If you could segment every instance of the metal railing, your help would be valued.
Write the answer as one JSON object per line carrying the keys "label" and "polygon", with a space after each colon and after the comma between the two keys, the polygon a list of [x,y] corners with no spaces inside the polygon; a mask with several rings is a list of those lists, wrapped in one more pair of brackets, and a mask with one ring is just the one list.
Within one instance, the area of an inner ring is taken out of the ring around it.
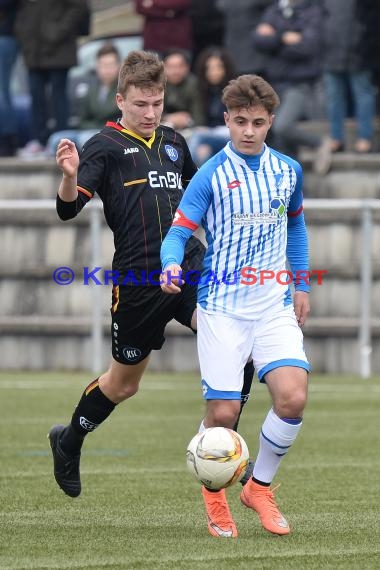
{"label": "metal railing", "polygon": [[330,211],[337,210],[342,211],[357,210],[361,211],[361,245],[360,292],[360,321],[358,338],[359,352],[359,373],[362,378],[368,378],[371,374],[372,335],[371,334],[371,294],[373,275],[371,243],[372,245],[373,219],[372,213],[376,210],[380,210],[380,199],[305,199],[304,204],[306,210],[312,210],[316,211],[321,210]]}
{"label": "metal railing", "polygon": [[[372,241],[373,221],[373,212],[380,209],[380,199],[305,199],[304,206],[306,211],[332,211],[336,210],[343,211],[361,211],[361,236],[362,240],[360,278],[360,320],[358,340],[360,359],[358,372],[362,378],[368,378],[371,374],[372,337],[371,332],[371,293],[373,274],[371,245]],[[92,288],[93,301],[92,305],[91,334],[93,353],[92,369],[96,373],[102,370],[102,356],[103,336],[101,290],[93,283]],[[91,259],[92,267],[97,267],[101,265],[101,250],[100,243],[102,204],[100,200],[94,199],[85,207],[90,210],[91,252]],[[53,199],[33,200],[0,200],[0,210],[14,211],[19,210],[55,210],[57,202]]]}

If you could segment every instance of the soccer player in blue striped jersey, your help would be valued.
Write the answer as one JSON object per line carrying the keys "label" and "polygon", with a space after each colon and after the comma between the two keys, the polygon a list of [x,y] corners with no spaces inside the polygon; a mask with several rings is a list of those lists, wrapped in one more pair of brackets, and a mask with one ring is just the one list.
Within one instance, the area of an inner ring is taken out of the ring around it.
{"label": "soccer player in blue striped jersey", "polygon": [[[161,247],[162,276],[161,287],[167,294],[180,294],[183,282],[194,281],[194,275],[182,274],[181,266],[185,245],[194,230],[201,224],[204,228],[208,245],[202,274],[198,278],[198,350],[206,409],[202,427],[222,426],[232,428],[239,413],[244,364],[251,356],[261,382],[266,382],[273,404],[261,428],[258,454],[254,465],[253,476],[243,488],[240,502],[258,513],[263,527],[274,534],[283,535],[290,533],[289,524],[277,507],[271,485],[283,457],[288,451],[298,435],[307,398],[308,361],[304,351],[301,327],[309,314],[308,243],[302,204],[302,168],[298,162],[268,147],[264,142],[274,119],[274,112],[280,100],[269,83],[257,75],[243,75],[231,81],[224,90],[222,99],[226,107],[225,121],[230,133],[230,142],[195,174],[181,200],[172,225]],[[209,532],[215,537],[236,537],[238,532],[229,508],[224,490],[214,492],[202,486]],[[290,281],[296,290],[292,298]]]}

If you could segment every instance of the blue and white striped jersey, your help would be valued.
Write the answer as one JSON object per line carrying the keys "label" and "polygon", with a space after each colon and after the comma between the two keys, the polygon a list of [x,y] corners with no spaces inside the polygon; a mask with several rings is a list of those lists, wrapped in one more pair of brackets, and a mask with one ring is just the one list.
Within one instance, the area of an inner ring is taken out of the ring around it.
{"label": "blue and white striped jersey", "polygon": [[[287,252],[292,270],[308,270],[307,236],[302,209],[302,169],[298,162],[266,146],[260,155],[248,156],[235,152],[229,142],[225,148],[206,163],[193,177],[179,205],[172,227],[163,243],[161,255],[164,268],[171,263],[182,263],[183,244],[179,230],[186,228],[185,238],[199,225],[203,225],[208,245],[204,261],[204,268],[198,287],[198,301],[204,310],[245,319],[259,318],[263,312],[291,303],[289,283],[292,279],[286,271]],[[291,234],[292,223],[297,230],[297,237],[288,248],[288,225]],[[291,219],[300,218],[294,225]]]}

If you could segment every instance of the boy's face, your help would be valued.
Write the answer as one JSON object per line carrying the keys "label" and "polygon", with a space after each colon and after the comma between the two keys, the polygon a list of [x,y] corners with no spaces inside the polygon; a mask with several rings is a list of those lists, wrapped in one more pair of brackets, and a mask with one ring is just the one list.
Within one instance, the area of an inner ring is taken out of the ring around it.
{"label": "boy's face", "polygon": [[262,106],[249,107],[251,108],[232,109],[224,113],[225,122],[230,132],[230,136],[234,149],[242,154],[253,155],[260,154],[263,148],[265,139],[274,119],[274,115],[269,115],[268,111]]}
{"label": "boy's face", "polygon": [[117,79],[120,67],[120,63],[116,55],[112,53],[108,54],[105,54],[99,57],[96,62],[96,72],[99,79],[102,84],[107,85],[112,85]]}
{"label": "boy's face", "polygon": [[142,89],[131,85],[124,96],[119,93],[116,96],[117,105],[122,112],[122,117],[121,121],[123,126],[143,138],[150,138],[159,124],[163,110],[164,98],[164,90],[159,86],[153,89]]}
{"label": "boy's face", "polygon": [[180,54],[171,54],[165,58],[164,63],[165,69],[165,73],[168,83],[175,85],[180,84],[186,77],[190,71],[190,67],[185,58]]}

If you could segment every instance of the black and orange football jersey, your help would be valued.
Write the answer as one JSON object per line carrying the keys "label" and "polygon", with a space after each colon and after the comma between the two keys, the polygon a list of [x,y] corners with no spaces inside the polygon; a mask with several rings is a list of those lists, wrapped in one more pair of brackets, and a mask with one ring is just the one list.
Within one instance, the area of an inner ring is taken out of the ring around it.
{"label": "black and orange football jersey", "polygon": [[184,137],[169,127],[159,126],[149,141],[122,127],[119,123],[108,122],[103,129],[86,143],[81,153],[77,184],[79,193],[76,205],[76,214],[96,193],[103,202],[105,218],[114,235],[115,252],[112,269],[118,272],[121,280],[131,271],[136,279],[161,269],[160,258],[160,245],[170,227],[176,210],[185,188],[197,169],[193,161]]}

